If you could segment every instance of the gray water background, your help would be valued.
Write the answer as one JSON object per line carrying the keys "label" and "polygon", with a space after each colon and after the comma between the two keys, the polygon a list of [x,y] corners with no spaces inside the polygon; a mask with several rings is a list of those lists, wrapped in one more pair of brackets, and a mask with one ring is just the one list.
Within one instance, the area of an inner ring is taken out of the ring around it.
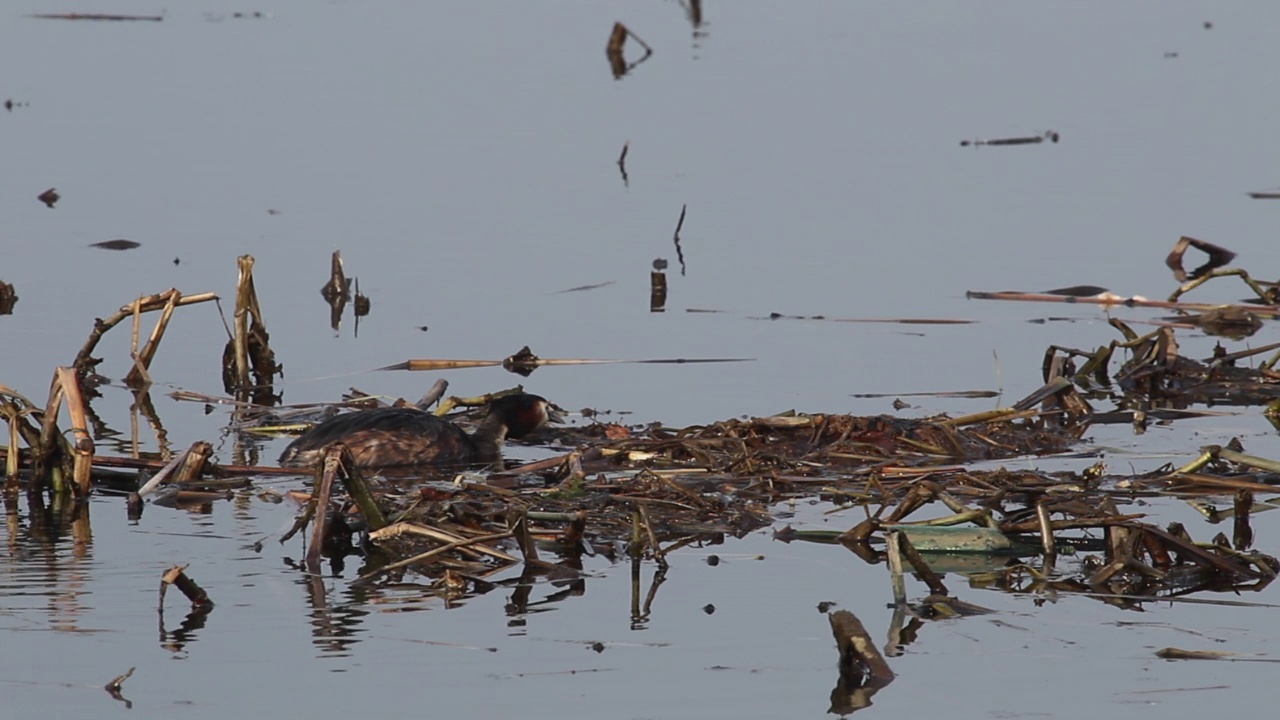
{"label": "gray water background", "polygon": [[[1268,273],[1279,207],[1244,194],[1276,185],[1280,7],[1266,3],[709,3],[697,33],[676,2],[281,2],[259,8],[219,2],[169,9],[162,23],[65,22],[21,17],[28,12],[158,12],[145,2],[10,2],[0,23],[0,95],[24,104],[0,115],[0,274],[21,296],[12,316],[0,317],[1,383],[42,399],[55,366],[69,363],[97,318],[142,295],[172,287],[233,297],[236,255],[251,255],[288,402],[332,400],[348,387],[416,398],[438,375],[365,371],[415,357],[502,358],[526,344],[543,357],[751,357],[740,365],[548,367],[524,383],[568,408],[597,407],[676,425],[785,410],[888,413],[889,399],[853,399],[852,393],[1001,388],[1007,404],[1035,388],[1047,344],[1095,347],[1116,337],[1097,308],[964,301],[965,290],[1044,289],[1083,282],[1158,298],[1175,287],[1161,260],[1180,234],[1194,235],[1239,251],[1239,264]],[[254,553],[251,543],[288,525],[293,509],[245,499],[194,515],[156,508],[131,527],[117,498],[94,500],[94,544],[80,556],[68,544],[31,548],[12,535],[3,571],[6,711],[72,717],[123,712],[99,687],[131,665],[140,670],[125,686],[136,716],[224,717],[233,713],[554,715],[564,717],[821,716],[837,673],[821,600],[856,611],[878,637],[888,617],[885,575],[836,548],[775,544],[765,532],[713,550],[730,561],[709,569],[703,550],[678,554],[646,628],[631,629],[629,569],[595,560],[586,595],[551,604],[512,628],[499,591],[448,610],[413,591],[352,598],[343,578],[325,581],[353,640],[335,644],[309,608],[296,542]],[[1077,597],[1038,607],[1028,598],[985,593],[965,598],[1003,611],[1000,617],[930,625],[894,666],[900,676],[870,712],[986,717],[1039,713],[1188,717],[1255,706],[1270,696],[1267,664],[1170,664],[1151,657],[1155,647],[1196,644],[1248,652],[1267,648],[1274,610],[1176,605],[1137,617]],[[164,397],[174,389],[220,394],[221,323],[211,305],[179,309],[153,366],[155,400],[175,445],[208,438],[227,457],[226,414]],[[1199,445],[1240,435],[1259,455],[1280,452],[1257,411],[1132,433],[1099,429],[1088,439],[1139,470],[1188,459]],[[177,652],[156,642],[155,589],[164,567],[184,561],[220,604],[195,640]],[[356,337],[349,317],[336,334],[318,292],[336,248],[374,305]],[[602,49],[617,19],[655,48],[653,57],[616,82]],[[771,312],[838,317],[955,317],[981,321],[964,327],[760,320]],[[514,384],[500,369],[446,373],[455,393],[472,394]],[[1052,131],[1062,143],[1012,148],[960,148],[959,141]],[[668,312],[648,312],[649,263],[670,259]],[[126,327],[104,340],[102,373],[118,379],[128,371]],[[802,505],[797,525],[845,529],[861,516]],[[94,409],[127,433],[129,393],[108,387]],[[985,410],[992,402],[921,399],[905,414]],[[1244,296],[1244,286],[1223,280],[1195,296],[1219,302]],[[670,239],[683,204],[684,277]],[[143,245],[119,254],[86,246],[120,237]],[[1206,355],[1214,340],[1183,336],[1188,355]],[[1161,519],[1198,520],[1183,506],[1164,504]],[[34,200],[48,186],[64,195],[52,211]],[[422,644],[421,639],[499,648],[498,653]],[[629,140],[625,188],[614,160]],[[574,640],[618,643],[599,656]],[[1231,690],[1135,693],[1223,685]]]}

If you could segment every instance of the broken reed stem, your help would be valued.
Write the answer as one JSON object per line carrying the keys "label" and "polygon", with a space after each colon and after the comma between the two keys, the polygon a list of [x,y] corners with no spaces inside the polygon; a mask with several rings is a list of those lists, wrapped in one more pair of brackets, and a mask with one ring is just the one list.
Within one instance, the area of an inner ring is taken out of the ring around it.
{"label": "broken reed stem", "polygon": [[188,483],[198,480],[203,475],[206,464],[212,453],[212,445],[206,441],[196,441],[189,449],[179,464],[169,482],[177,484]]}
{"label": "broken reed stem", "polygon": [[[369,538],[374,541],[392,538],[405,534],[419,535],[447,543],[459,542],[468,539],[463,536],[435,528],[411,522],[402,521],[388,526],[380,530],[369,532]],[[520,559],[502,551],[482,545],[474,548],[461,548],[467,551],[490,556],[507,563],[518,563]]]}
{"label": "broken reed stem", "polygon": [[536,543],[528,527],[528,518],[523,509],[512,508],[507,511],[507,520],[510,531],[514,537],[526,565],[542,566],[546,564],[539,559]]}
{"label": "broken reed stem", "polygon": [[615,22],[609,38],[607,42],[606,51],[610,56],[621,55],[627,38],[628,32],[626,27],[620,22]]}
{"label": "broken reed stem", "polygon": [[244,390],[250,387],[249,364],[249,318],[253,293],[252,271],[255,259],[249,255],[242,255],[237,260],[239,272],[236,295],[236,302],[233,319],[234,331],[234,364],[237,389]]}
{"label": "broken reed stem", "polygon": [[898,549],[928,587],[931,594],[948,596],[949,592],[939,575],[932,570],[911,542],[907,534],[899,531],[895,531],[898,535]]}
{"label": "broken reed stem", "polygon": [[865,668],[871,677],[873,686],[882,686],[892,681],[895,675],[858,618],[852,613],[846,610],[839,610],[828,616],[832,631],[839,650],[841,667],[848,668],[855,664],[860,665]]}
{"label": "broken reed stem", "polygon": [[901,536],[900,531],[892,530],[886,533],[886,553],[888,565],[891,575],[892,586],[895,604],[906,605],[906,594],[900,542]]}
{"label": "broken reed stem", "polygon": [[645,530],[651,553],[655,559],[661,564],[665,564],[665,560],[650,521],[646,504],[643,502],[637,502],[638,510]]}
{"label": "broken reed stem", "polygon": [[350,298],[349,283],[345,275],[343,263],[340,250],[335,250],[331,257],[331,267],[330,280],[321,288],[322,295],[331,302]]}
{"label": "broken reed stem", "polygon": [[123,683],[130,678],[135,671],[137,667],[130,667],[125,673],[114,678],[104,686],[104,689],[110,693],[120,693]]}
{"label": "broken reed stem", "polygon": [[[16,414],[9,418],[9,442],[6,457],[6,473],[5,494],[17,493],[19,485],[19,470],[20,470],[18,441],[19,437],[19,419]],[[16,410],[16,406],[12,403],[5,403],[8,407]]]}
{"label": "broken reed stem", "polygon": [[1253,533],[1250,523],[1250,513],[1252,509],[1254,497],[1252,492],[1248,490],[1241,490],[1236,493],[1234,501],[1233,533],[1232,542],[1234,549],[1242,551],[1248,549],[1253,543]]}
{"label": "broken reed stem", "polygon": [[137,312],[149,312],[164,309],[169,303],[170,294],[177,294],[177,299],[173,301],[175,307],[217,300],[218,296],[213,293],[205,293],[183,296],[174,288],[160,293],[140,298],[124,307],[106,319],[95,319],[94,327],[85,343],[77,354],[72,366],[83,371],[92,367],[91,355],[103,335],[122,321],[133,316],[137,305]]}
{"label": "broken reed stem", "polygon": [[189,455],[196,450],[198,442],[172,459],[166,464],[141,487],[137,492],[140,497],[144,497],[155,492],[161,485],[170,482],[170,478],[178,467],[186,463]]}
{"label": "broken reed stem", "polygon": [[[54,493],[62,493],[69,490],[66,481],[65,471],[69,469],[67,461],[71,451],[65,438],[58,429],[57,422],[65,393],[61,374],[55,370],[43,419],[38,443],[33,449],[33,489],[37,487],[39,482],[46,473],[50,475]],[[50,457],[58,460],[52,466],[48,465]]]}
{"label": "broken reed stem", "polygon": [[282,545],[290,540],[295,535],[303,529],[311,520],[314,515],[315,503],[308,501],[303,508],[303,512],[295,517],[294,521],[289,530],[282,534],[279,541]]}
{"label": "broken reed stem", "polygon": [[447,391],[449,385],[448,381],[442,378],[436,380],[424,395],[417,401],[416,406],[421,410],[425,411],[432,405],[440,401],[444,396]]}
{"label": "broken reed stem", "polygon": [[186,565],[174,566],[164,573],[160,589],[160,611],[163,612],[163,602],[168,587],[172,585],[178,588],[187,598],[191,603],[194,610],[206,612],[212,608],[214,604],[205,591],[185,574]]}
{"label": "broken reed stem", "polygon": [[329,523],[329,509],[334,477],[341,467],[343,448],[339,447],[336,453],[332,447],[325,454],[316,493],[312,497],[311,502],[314,506],[313,517],[313,533],[305,557],[305,566],[312,575],[320,574],[320,564],[321,554]]}
{"label": "broken reed stem", "polygon": [[1048,507],[1043,501],[1037,503],[1036,510],[1042,544],[1042,550],[1046,556],[1053,556],[1056,552],[1056,544],[1053,533],[1053,528]]}
{"label": "broken reed stem", "polygon": [[638,508],[632,512],[631,534],[629,546],[629,554],[635,559],[640,558],[643,554],[645,541],[644,537],[641,517]]}
{"label": "broken reed stem", "polygon": [[377,576],[396,569],[425,561],[442,554],[457,549],[513,537],[514,533],[509,530],[502,532],[489,534],[466,539],[451,543],[403,560],[384,566],[359,577],[352,581],[353,585],[367,582]]}
{"label": "broken reed stem", "polygon": [[[134,366],[125,378],[126,384],[130,386],[149,385],[148,371],[159,344],[176,308],[181,295],[177,290],[167,291],[168,298],[146,344],[141,350],[137,350],[137,325],[135,319],[135,333],[133,349]],[[140,307],[135,306],[135,317],[140,317]]]}
{"label": "broken reed stem", "polygon": [[342,471],[340,476],[342,483],[348,494],[356,503],[369,531],[377,531],[387,526],[388,523],[385,516],[370,492],[346,445],[338,443],[329,447],[325,456],[325,463],[331,457],[339,458]]}
{"label": "broken reed stem", "polygon": [[56,372],[67,406],[71,422],[71,430],[75,440],[72,446],[74,455],[73,477],[76,491],[80,497],[87,497],[90,492],[92,479],[91,472],[94,455],[94,443],[87,430],[88,424],[84,400],[79,387],[77,373],[73,368],[59,367]]}

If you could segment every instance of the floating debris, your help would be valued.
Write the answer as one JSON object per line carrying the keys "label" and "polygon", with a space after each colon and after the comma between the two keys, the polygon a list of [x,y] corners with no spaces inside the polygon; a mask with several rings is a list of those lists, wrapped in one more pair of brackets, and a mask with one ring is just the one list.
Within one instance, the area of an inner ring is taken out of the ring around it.
{"label": "floating debris", "polygon": [[962,140],[959,145],[963,147],[974,146],[1007,146],[1039,144],[1047,140],[1057,144],[1060,139],[1060,134],[1052,129],[1040,135],[1002,138],[987,140]]}
{"label": "floating debris", "polygon": [[191,603],[193,609],[206,612],[212,609],[214,604],[205,590],[201,587],[185,573],[187,565],[178,565],[172,567],[163,574],[159,592],[159,609],[163,614],[164,599],[168,589],[171,586],[177,587]]}
{"label": "floating debris", "polygon": [[115,239],[96,243],[93,243],[89,246],[116,251],[121,251],[133,249],[141,247],[141,243],[125,239]]}
{"label": "floating debris", "polygon": [[26,17],[36,19],[78,20],[91,21],[143,21],[160,22],[164,20],[164,15],[135,15],[88,13],[39,13],[26,15]]}
{"label": "floating debris", "polygon": [[616,284],[616,281],[607,281],[599,283],[590,284],[572,287],[564,290],[556,291],[552,294],[563,294],[577,292],[583,292],[610,286]]}
{"label": "floating debris", "polygon": [[851,394],[850,397],[871,399],[876,398],[903,397],[931,397],[965,399],[983,399],[1000,397],[1001,392],[989,390],[971,390],[969,391],[951,391],[888,393],[867,393]]}
{"label": "floating debris", "polygon": [[283,366],[277,363],[269,344],[269,339],[253,280],[254,257],[243,254],[237,261],[239,271],[232,336],[225,346],[223,356],[223,375],[224,389],[243,401],[252,398],[257,405],[273,405],[281,399],[274,392],[274,377],[283,372]]}
{"label": "floating debris", "polygon": [[417,359],[409,360],[398,364],[377,368],[383,371],[394,370],[425,371],[502,366],[510,372],[527,376],[535,369],[545,366],[591,365],[606,364],[689,364],[743,362],[753,362],[753,358],[679,358],[657,359],[562,359],[540,358],[533,353],[529,347],[525,346],[518,352],[502,360]]}
{"label": "floating debris", "polygon": [[1096,297],[1101,296],[1109,292],[1107,288],[1089,285],[1077,285],[1066,287],[1043,291],[1044,294],[1072,297]]}
{"label": "floating debris", "polygon": [[37,199],[48,207],[52,209],[61,197],[57,192],[55,188],[50,188],[37,196]]}
{"label": "floating debris", "polygon": [[680,232],[684,223],[687,211],[687,203],[682,208],[673,236],[673,241],[677,254],[678,260],[680,264],[682,277],[686,275],[686,266],[681,244]]}
{"label": "floating debris", "polygon": [[668,287],[665,271],[668,265],[666,259],[655,259],[652,265],[653,269],[650,274],[650,296],[649,309],[651,313],[660,313],[665,312],[665,306],[667,301]]}
{"label": "floating debris", "polygon": [[122,696],[122,691],[123,683],[127,680],[134,674],[136,667],[130,667],[125,673],[114,678],[103,687],[113,699],[123,702],[127,709],[132,709],[132,702]]}
{"label": "floating debris", "polygon": [[[747,318],[754,320],[795,320],[818,321],[849,323],[888,324],[958,325],[973,324],[978,321],[965,319],[947,318],[865,318],[831,317],[824,315],[789,315],[778,312],[772,312],[767,316],[756,316]],[[690,310],[690,312],[719,312],[706,310]]]}
{"label": "floating debris", "polygon": [[12,284],[0,280],[0,315],[11,315],[15,305],[19,298]]}
{"label": "floating debris", "polygon": [[[1181,283],[1211,275],[1214,271],[1227,265],[1236,257],[1235,253],[1220,246],[1187,236],[1181,236],[1165,260],[1166,265],[1172,270],[1177,281]],[[1205,253],[1209,257],[1203,265],[1188,273],[1183,269],[1182,260],[1186,250],[1193,247]]]}
{"label": "floating debris", "polygon": [[[652,48],[620,22],[616,22],[611,32],[606,48],[606,55],[609,62],[614,79],[619,80],[633,69],[646,60],[653,54]],[[624,56],[624,49],[626,41],[629,37],[635,40],[645,50],[644,55],[634,62],[627,63]]]}
{"label": "floating debris", "polygon": [[624,184],[624,188],[629,186],[629,179],[625,163],[629,148],[629,140],[625,141],[619,157],[616,162],[619,168]]}

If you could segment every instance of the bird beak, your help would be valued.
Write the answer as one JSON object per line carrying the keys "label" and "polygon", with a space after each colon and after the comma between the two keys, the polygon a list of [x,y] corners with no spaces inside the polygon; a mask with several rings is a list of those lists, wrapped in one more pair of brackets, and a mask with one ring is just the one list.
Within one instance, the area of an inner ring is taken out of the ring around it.
{"label": "bird beak", "polygon": [[565,422],[566,416],[565,412],[563,410],[547,401],[546,406],[547,424],[561,424]]}

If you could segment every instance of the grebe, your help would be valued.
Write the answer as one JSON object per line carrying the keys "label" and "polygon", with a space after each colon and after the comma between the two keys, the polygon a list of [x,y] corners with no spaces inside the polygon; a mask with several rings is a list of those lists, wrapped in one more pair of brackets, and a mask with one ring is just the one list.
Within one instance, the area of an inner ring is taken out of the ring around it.
{"label": "grebe", "polygon": [[349,449],[358,467],[407,466],[411,465],[487,463],[499,459],[504,439],[523,437],[553,419],[548,400],[533,394],[515,394],[498,398],[490,403],[488,414],[470,435],[451,421],[418,409],[406,407],[365,410],[341,414],[318,424],[290,443],[279,459],[283,466],[310,466],[320,461],[323,452],[330,444],[340,441]]}

